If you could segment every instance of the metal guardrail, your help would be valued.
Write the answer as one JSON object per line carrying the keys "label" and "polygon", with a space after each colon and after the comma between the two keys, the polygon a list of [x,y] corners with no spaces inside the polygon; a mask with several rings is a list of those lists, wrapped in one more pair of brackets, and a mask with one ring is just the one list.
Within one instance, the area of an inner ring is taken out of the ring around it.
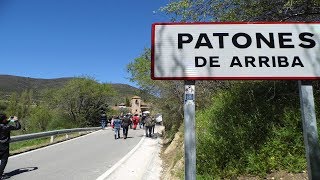
{"label": "metal guardrail", "polygon": [[30,134],[21,135],[17,136],[12,136],[10,142],[16,142],[28,140],[51,136],[51,141],[53,141],[53,136],[55,136],[61,134],[66,134],[76,132],[89,131],[93,131],[101,129],[101,127],[93,127],[91,128],[82,128],[66,129],[50,131],[46,132],[42,132]]}

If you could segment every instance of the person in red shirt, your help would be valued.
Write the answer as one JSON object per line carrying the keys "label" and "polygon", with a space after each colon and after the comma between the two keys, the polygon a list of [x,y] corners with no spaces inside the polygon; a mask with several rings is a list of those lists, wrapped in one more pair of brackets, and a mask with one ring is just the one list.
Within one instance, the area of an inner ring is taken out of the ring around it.
{"label": "person in red shirt", "polygon": [[139,124],[140,120],[140,118],[138,114],[135,114],[132,119],[133,121],[133,129],[135,130],[136,129],[138,124]]}

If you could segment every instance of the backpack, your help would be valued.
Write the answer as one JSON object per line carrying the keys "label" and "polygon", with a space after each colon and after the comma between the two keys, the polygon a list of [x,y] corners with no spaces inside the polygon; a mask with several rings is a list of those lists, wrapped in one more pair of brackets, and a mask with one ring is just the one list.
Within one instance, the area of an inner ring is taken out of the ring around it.
{"label": "backpack", "polygon": [[124,127],[128,127],[131,123],[131,121],[129,117],[125,117],[122,122],[122,126]]}
{"label": "backpack", "polygon": [[150,127],[152,126],[152,121],[151,117],[146,117],[145,120],[145,126]]}

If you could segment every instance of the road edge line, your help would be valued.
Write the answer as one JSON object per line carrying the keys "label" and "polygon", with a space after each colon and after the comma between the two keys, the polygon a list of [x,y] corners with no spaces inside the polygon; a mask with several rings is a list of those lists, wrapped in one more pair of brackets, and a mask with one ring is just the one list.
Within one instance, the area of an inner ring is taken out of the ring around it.
{"label": "road edge line", "polygon": [[109,176],[121,165],[130,157],[131,157],[134,152],[140,147],[143,142],[145,138],[145,136],[143,136],[139,143],[127,154],[120,160],[114,165],[110,168],[103,174],[99,176],[96,180],[104,180]]}

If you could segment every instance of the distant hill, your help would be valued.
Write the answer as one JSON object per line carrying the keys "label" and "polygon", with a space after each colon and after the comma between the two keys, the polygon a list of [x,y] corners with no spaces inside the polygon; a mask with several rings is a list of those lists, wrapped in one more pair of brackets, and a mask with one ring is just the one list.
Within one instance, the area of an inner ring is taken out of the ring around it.
{"label": "distant hill", "polygon": [[[10,95],[14,92],[20,93],[24,90],[28,90],[32,89],[34,92],[34,94],[37,94],[44,89],[61,88],[69,81],[73,79],[72,77],[61,78],[51,79],[40,79],[25,77],[16,76],[8,75],[0,75],[0,93],[2,98],[7,97]],[[142,100],[144,100],[148,98],[151,98],[151,95],[145,95],[145,93],[141,92],[141,90],[132,86],[125,84],[115,83],[117,84],[111,84],[114,89],[116,90],[117,94],[116,96],[112,98],[113,103],[125,103],[125,98],[130,98],[135,95],[141,96]]]}
{"label": "distant hill", "polygon": [[115,89],[118,94],[116,98],[118,98],[113,101],[117,103],[117,104],[121,103],[125,103],[125,99],[127,98],[130,100],[132,96],[137,96],[141,97],[141,99],[145,102],[149,102],[155,97],[140,89],[134,87],[127,84],[123,84],[115,83],[116,84],[111,84],[114,89]]}
{"label": "distant hill", "polygon": [[68,81],[72,79],[73,78],[67,78],[47,79],[40,79],[25,77],[16,76],[8,75],[0,75],[0,91],[4,94],[10,94],[14,92],[16,92],[20,93],[24,90],[27,90],[32,89],[36,93],[47,88],[49,89],[52,88],[59,88],[64,86]]}

